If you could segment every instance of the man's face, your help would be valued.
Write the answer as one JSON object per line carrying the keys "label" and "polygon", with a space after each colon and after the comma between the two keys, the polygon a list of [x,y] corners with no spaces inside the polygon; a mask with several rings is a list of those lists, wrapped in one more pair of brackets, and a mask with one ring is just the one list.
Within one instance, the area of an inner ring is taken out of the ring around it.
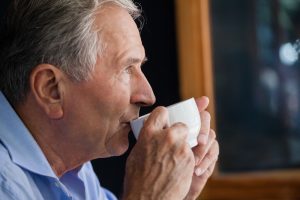
{"label": "man's face", "polygon": [[90,80],[77,83],[70,81],[67,85],[68,87],[65,102],[65,106],[66,112],[63,114],[69,125],[68,130],[77,138],[77,142],[82,144],[87,151],[92,150],[95,158],[122,154],[128,149],[128,134],[130,130],[129,121],[138,117],[140,106],[151,105],[156,101],[152,90],[146,78],[141,70],[141,66],[145,59],[145,53],[136,24],[128,13],[122,8],[112,5],[107,5],[98,12],[94,27],[101,32],[100,40],[104,43],[105,47],[104,51],[98,57],[95,69]]}

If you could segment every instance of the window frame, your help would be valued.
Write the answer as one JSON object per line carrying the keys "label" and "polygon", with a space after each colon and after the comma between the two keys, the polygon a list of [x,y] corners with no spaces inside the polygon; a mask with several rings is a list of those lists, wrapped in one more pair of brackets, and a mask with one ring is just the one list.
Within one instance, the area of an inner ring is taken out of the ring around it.
{"label": "window frame", "polygon": [[[208,96],[210,99],[210,105],[208,109],[212,117],[212,128],[216,129],[216,125],[213,77],[212,41],[211,36],[209,0],[176,0],[175,2],[177,29],[177,39],[178,47],[179,69],[180,93],[182,99],[186,99],[191,97]],[[229,173],[223,174],[218,171],[218,166],[201,195],[201,199],[208,199],[206,200],[219,199],[243,200],[250,199],[300,199],[300,170],[270,170],[247,173]]]}

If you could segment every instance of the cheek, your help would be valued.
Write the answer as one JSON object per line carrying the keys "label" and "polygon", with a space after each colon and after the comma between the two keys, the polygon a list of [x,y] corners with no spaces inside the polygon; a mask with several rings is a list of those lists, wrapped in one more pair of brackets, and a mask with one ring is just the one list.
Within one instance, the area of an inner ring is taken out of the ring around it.
{"label": "cheek", "polygon": [[[123,82],[127,80],[120,80],[122,77],[117,77],[111,76],[110,78],[106,78],[98,79],[83,90],[81,95],[86,101],[86,105],[90,110],[92,112],[97,112],[94,114],[101,115],[96,118],[102,117],[106,125],[108,123],[113,126],[126,111],[127,107],[130,105],[130,101],[131,89],[130,84]],[[126,79],[126,76],[121,76],[125,79]]]}
{"label": "cheek", "polygon": [[128,72],[122,72],[118,78],[118,80],[123,86],[128,87],[130,86],[131,78],[131,74]]}
{"label": "cheek", "polygon": [[108,96],[109,99],[116,104],[121,107],[130,103],[131,89],[130,81],[124,82],[126,80],[121,81],[119,80],[116,84],[110,87],[107,92]]}
{"label": "cheek", "polygon": [[105,112],[107,118],[109,118],[114,121],[115,121],[117,117],[118,119],[126,112],[127,108],[130,104],[130,88],[123,84],[121,85],[116,85],[113,87],[108,87],[103,90],[98,98],[98,101],[96,102],[101,109]]}

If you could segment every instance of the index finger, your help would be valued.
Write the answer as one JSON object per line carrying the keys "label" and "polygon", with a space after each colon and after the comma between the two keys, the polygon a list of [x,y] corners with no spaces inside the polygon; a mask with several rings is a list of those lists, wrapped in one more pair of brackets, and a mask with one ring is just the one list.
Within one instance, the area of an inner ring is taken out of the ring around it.
{"label": "index finger", "polygon": [[147,129],[151,129],[153,131],[158,131],[166,128],[170,126],[169,117],[167,108],[160,106],[156,108],[150,113],[150,114],[148,118],[145,120],[143,128]]}

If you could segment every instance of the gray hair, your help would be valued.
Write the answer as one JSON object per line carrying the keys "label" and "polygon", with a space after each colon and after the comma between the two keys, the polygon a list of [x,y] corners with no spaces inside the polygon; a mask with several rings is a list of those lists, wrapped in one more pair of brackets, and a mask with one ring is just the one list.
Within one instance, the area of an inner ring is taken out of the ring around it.
{"label": "gray hair", "polygon": [[1,32],[0,33],[0,89],[12,104],[18,103],[24,100],[29,90],[29,77],[31,72],[38,64],[45,63],[51,64],[59,68],[76,81],[80,81],[87,80],[93,70],[96,63],[97,57],[103,46],[98,31],[93,29],[96,9],[102,6],[106,3],[113,3],[127,10],[134,20],[140,17],[141,11],[131,0],[13,0],[11,6]]}

